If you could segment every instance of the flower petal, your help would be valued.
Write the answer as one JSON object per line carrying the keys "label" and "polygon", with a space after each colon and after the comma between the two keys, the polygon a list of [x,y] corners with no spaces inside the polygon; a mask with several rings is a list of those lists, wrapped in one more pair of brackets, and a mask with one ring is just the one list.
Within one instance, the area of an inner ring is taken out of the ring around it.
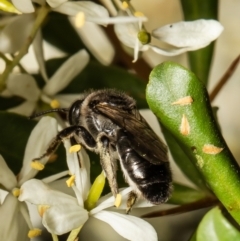
{"label": "flower petal", "polygon": [[26,116],[30,116],[33,112],[36,106],[36,102],[26,101],[21,104],[15,107],[11,108],[10,107],[7,111],[9,112],[18,114]]}
{"label": "flower petal", "polygon": [[17,198],[10,194],[9,194],[2,205],[0,205],[0,218],[1,216],[0,223],[0,234],[1,240],[9,240],[13,241],[24,240],[28,240],[27,235],[28,227],[22,216],[23,215],[19,215],[19,203],[17,199]]}
{"label": "flower petal", "polygon": [[48,207],[43,214],[43,224],[49,232],[59,235],[70,231],[82,225],[87,221],[88,217],[88,213],[85,209],[78,205],[77,199],[73,197],[62,192],[50,189],[50,187],[39,180],[35,179],[30,180],[25,182],[21,187],[21,193],[19,197],[19,201],[27,201],[36,205],[48,205]]}
{"label": "flower petal", "polygon": [[15,176],[13,172],[10,170],[2,156],[0,154],[0,184],[5,187],[8,191],[11,191],[11,189],[17,186],[17,181]]}
{"label": "flower petal", "polygon": [[88,17],[103,18],[109,17],[108,11],[102,6],[93,2],[87,1],[80,1],[72,2],[74,1],[69,1],[64,3],[57,8],[54,9],[54,12],[55,11],[72,16],[75,16],[77,13],[82,12],[85,14],[86,20]]}
{"label": "flower petal", "polygon": [[70,205],[67,203],[63,204],[58,204],[49,208],[44,214],[42,219],[43,223],[43,224],[50,233],[55,233],[53,234],[61,235],[79,227],[83,225],[88,219],[88,212],[83,208],[77,205]]}
{"label": "flower petal", "polygon": [[23,13],[31,13],[35,11],[34,7],[31,0],[12,0],[12,2],[17,9]]}
{"label": "flower petal", "polygon": [[[81,28],[77,28],[77,26],[75,29],[78,33],[80,35],[81,39],[90,51],[102,64],[106,65],[110,65],[115,55],[115,50],[111,42],[102,27],[94,23],[88,22],[86,22]],[[73,25],[75,24],[74,19],[75,18],[70,18],[70,22],[71,21]],[[98,37],[97,42],[96,39],[91,36],[95,35],[98,36]]]}
{"label": "flower petal", "polygon": [[[86,199],[91,185],[90,180],[90,161],[88,155],[84,149],[83,148],[77,153],[69,153],[70,143],[68,140],[64,142],[64,145],[66,150],[67,158],[67,162],[71,175],[75,175],[75,180],[76,186],[80,194],[82,201],[78,200],[80,205]],[[81,161],[81,166],[80,168],[79,163],[77,155],[79,156],[79,160]],[[78,194],[78,198],[79,200],[79,196]]]}
{"label": "flower petal", "polygon": [[138,23],[128,23],[126,24],[115,24],[114,26],[114,30],[119,40],[125,45],[129,47],[134,48],[136,44],[137,35],[139,31],[139,27]]}
{"label": "flower petal", "polygon": [[[0,51],[3,53],[14,53],[20,49],[25,42],[30,33],[33,24],[34,18],[33,14],[26,14],[24,15],[16,16],[12,21],[1,30],[0,35]],[[15,30],[17,29],[18,31]]]}
{"label": "flower petal", "polygon": [[40,94],[40,90],[37,85],[35,80],[31,75],[27,74],[10,74],[7,80],[7,87],[9,91],[13,94],[21,97],[29,101],[37,101],[39,98]]}
{"label": "flower petal", "polygon": [[41,31],[39,30],[36,35],[36,36],[33,41],[33,47],[37,62],[38,62],[40,72],[42,76],[46,83],[48,80],[47,74],[46,72],[44,60],[43,47],[43,41]]}
{"label": "flower petal", "polygon": [[[27,180],[36,175],[37,171],[31,168],[30,164],[33,159],[38,157],[42,155],[46,150],[53,138],[57,135],[58,131],[58,126],[57,122],[54,118],[48,117],[47,116],[42,118],[34,128],[32,131],[28,140],[24,155],[23,166],[19,174],[19,181],[20,185],[26,180]],[[42,165],[46,163],[48,159],[48,157],[46,157],[41,160]]]}
{"label": "flower petal", "polygon": [[46,0],[47,3],[53,8],[55,8],[59,6],[68,0]]}
{"label": "flower petal", "polygon": [[129,240],[134,241],[157,241],[158,239],[157,234],[153,227],[147,222],[142,219],[129,215],[125,215],[114,212],[106,211],[102,211],[95,214],[93,215],[94,217],[103,221],[107,223],[120,235]]}
{"label": "flower petal", "polygon": [[83,49],[78,52],[65,61],[62,66],[58,69],[48,82],[43,89],[43,92],[47,95],[52,96],[54,95],[65,88],[85,67],[88,64],[89,60],[89,56],[86,50]]}
{"label": "flower petal", "polygon": [[71,106],[73,102],[74,102],[79,99],[81,95],[79,94],[58,94],[60,95],[55,95],[54,99],[56,99],[59,103],[61,107],[62,108],[67,108]]}
{"label": "flower petal", "polygon": [[202,46],[205,46],[219,37],[219,36],[223,30],[223,26],[219,22],[215,20],[207,20],[201,19],[199,20],[186,22],[184,21],[172,24],[167,25],[153,31],[152,34],[155,38],[177,47],[183,48],[184,47],[190,47],[194,49],[202,48]]}
{"label": "flower petal", "polygon": [[27,181],[21,186],[21,191],[19,197],[18,196],[19,201],[27,201],[33,204],[38,205],[45,205],[54,206],[59,204],[62,205],[67,205],[65,204],[74,205],[72,206],[77,205],[77,199],[73,197],[62,192],[51,189],[48,185],[37,179],[31,179]]}

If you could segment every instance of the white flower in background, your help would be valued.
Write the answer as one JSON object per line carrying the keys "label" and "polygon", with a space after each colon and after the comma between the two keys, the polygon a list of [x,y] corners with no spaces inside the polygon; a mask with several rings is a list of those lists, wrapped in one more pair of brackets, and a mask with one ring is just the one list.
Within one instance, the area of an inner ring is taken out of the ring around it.
{"label": "white flower in background", "polygon": [[[136,61],[138,56],[138,51],[145,51],[151,49],[159,54],[167,56],[173,56],[181,54],[185,52],[190,51],[196,50],[204,47],[208,45],[213,41],[217,39],[223,30],[223,26],[219,22],[215,20],[208,20],[200,19],[200,20],[185,22],[184,21],[166,25],[155,30],[153,30],[151,35],[142,28],[142,25],[135,23],[121,24],[117,24],[114,26],[115,32],[119,39],[122,43],[129,47],[134,48],[134,61]],[[156,38],[159,40],[172,46],[172,48],[167,49],[163,49],[156,46],[150,44],[151,40],[151,36]]]}
{"label": "white flower in background", "polygon": [[19,188],[23,183],[36,175],[38,171],[34,168],[43,168],[49,158],[42,159],[41,162],[37,162],[32,165],[32,160],[37,157],[41,155],[46,149],[49,143],[52,139],[57,133],[57,123],[55,119],[50,117],[44,117],[38,123],[32,131],[28,140],[23,160],[23,165],[19,174],[17,177],[14,174],[8,167],[5,161],[0,154],[0,226],[0,234],[1,240],[9,240],[13,241],[22,240],[26,240],[27,236],[32,237],[41,233],[39,229],[34,229],[31,223],[29,215],[26,204],[18,201],[17,197],[18,197],[20,191]]}
{"label": "white flower in background", "polygon": [[30,75],[26,74],[10,74],[7,83],[7,89],[10,94],[22,97],[26,100],[20,105],[16,107],[9,109],[8,111],[25,115],[30,116],[36,107],[39,100],[51,105],[53,108],[62,107],[69,107],[70,104],[79,97],[79,94],[64,94],[58,95],[57,93],[64,89],[85,67],[89,61],[89,55],[85,50],[81,50],[72,56],[62,64],[58,70],[52,76],[42,89],[39,89],[34,78]]}
{"label": "white flower in background", "polygon": [[[75,193],[76,198],[52,189],[41,181],[34,179],[30,180],[22,185],[19,200],[29,202],[38,206],[39,215],[41,215],[43,224],[50,233],[60,235],[81,227],[90,218],[96,218],[107,223],[120,235],[129,240],[137,241],[152,240],[152,241],[157,240],[157,234],[153,227],[148,223],[140,218],[129,215],[120,214],[112,211],[106,211],[105,209],[114,206],[114,198],[112,194],[107,197],[100,198],[97,206],[88,212],[84,206],[84,201],[89,201],[87,198],[90,187],[90,166],[88,157],[82,149],[80,152],[81,168],[79,168],[79,162],[76,153],[69,153],[70,142],[65,141],[65,147],[67,151],[67,161],[71,175],[69,179],[73,183],[68,182],[68,185],[72,187]],[[120,208],[126,208],[126,201],[131,188],[127,188],[120,192],[123,200]],[[102,174],[97,178],[103,179],[105,180],[104,174]],[[99,192],[99,185],[95,191]],[[98,183],[99,179],[94,182]]]}

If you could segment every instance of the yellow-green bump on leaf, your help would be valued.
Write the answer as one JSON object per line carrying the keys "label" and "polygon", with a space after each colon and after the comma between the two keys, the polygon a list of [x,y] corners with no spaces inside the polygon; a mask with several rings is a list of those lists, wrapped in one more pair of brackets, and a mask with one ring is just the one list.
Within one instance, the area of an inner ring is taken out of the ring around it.
{"label": "yellow-green bump on leaf", "polygon": [[182,135],[186,136],[190,134],[190,126],[187,118],[185,114],[183,114],[180,127],[180,131]]}

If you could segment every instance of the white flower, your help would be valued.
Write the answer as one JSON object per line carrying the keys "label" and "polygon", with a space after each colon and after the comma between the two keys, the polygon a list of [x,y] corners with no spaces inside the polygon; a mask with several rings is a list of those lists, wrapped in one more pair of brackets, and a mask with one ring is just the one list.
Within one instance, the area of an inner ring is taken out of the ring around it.
{"label": "white flower", "polygon": [[[0,199],[1,203],[0,208],[0,234],[1,240],[10,240],[14,241],[21,240],[26,240],[29,229],[33,230],[26,204],[18,201],[17,197],[19,194],[19,187],[27,180],[35,176],[38,171],[31,167],[32,159],[36,157],[40,156],[47,147],[52,138],[57,134],[57,123],[55,119],[48,117],[44,117],[39,122],[33,130],[30,135],[25,151],[22,168],[17,178],[13,173],[8,167],[2,156],[0,155]],[[44,165],[49,159],[45,158],[41,160],[41,165]]]}
{"label": "white flower", "polygon": [[58,95],[57,93],[64,89],[68,85],[85,67],[89,61],[89,55],[85,50],[81,50],[75,54],[65,61],[62,65],[54,74],[42,89],[41,91],[36,83],[35,79],[31,75],[25,74],[10,74],[10,75],[7,81],[7,89],[12,95],[16,95],[26,99],[22,104],[16,107],[9,109],[8,111],[30,116],[36,107],[39,100],[51,105],[53,108],[57,108],[59,104],[62,107],[69,107],[70,104],[79,97],[79,94],[64,94]]}
{"label": "white flower", "polygon": [[[134,23],[122,24],[116,24],[114,27],[116,34],[122,43],[129,47],[134,48],[134,61],[136,61],[138,56],[138,51],[145,51],[151,49],[156,52],[162,55],[170,56],[174,56],[189,51],[197,50],[206,46],[219,37],[219,36],[223,30],[223,26],[219,22],[215,20],[208,20],[200,19],[200,20],[185,22],[184,21],[164,26],[157,29],[152,32],[152,35],[149,34],[143,29],[141,24]],[[151,36],[163,42],[164,42],[173,46],[173,48],[165,49],[160,48],[156,46],[150,44],[151,38]]]}
{"label": "white flower", "polygon": [[[117,22],[134,22],[139,21],[137,17],[132,16],[124,17],[119,17],[113,18],[109,17],[109,14],[106,8],[100,5],[90,1],[79,1],[57,0],[38,0],[38,2],[42,5],[46,3],[44,2],[48,3],[51,8],[52,11],[54,11],[71,16],[75,16],[79,13],[83,13],[84,15],[84,20],[90,22],[94,22],[94,23],[106,25],[107,24],[113,24]],[[33,4],[31,0],[14,0],[12,1],[15,7],[20,11],[24,13],[31,13],[35,11]],[[142,21],[146,21],[146,17],[141,17]]]}
{"label": "white flower", "polygon": [[[38,210],[42,217],[43,224],[49,232],[59,235],[80,227],[90,218],[96,218],[107,223],[120,235],[129,240],[137,241],[150,240],[152,241],[157,240],[157,235],[153,227],[148,223],[140,218],[129,215],[120,214],[116,212],[103,210],[114,206],[114,196],[100,198],[97,206],[89,212],[84,208],[84,202],[86,199],[90,188],[89,161],[88,156],[83,153],[81,154],[85,156],[80,157],[81,165],[80,170],[76,154],[69,154],[68,151],[70,145],[69,142],[65,142],[65,147],[67,150],[67,160],[72,177],[75,177],[75,183],[72,187],[76,195],[76,199],[59,191],[53,190],[48,186],[39,180],[33,179],[24,183],[21,188],[21,194],[18,199],[21,201],[26,201],[38,205]],[[131,188],[127,188],[120,192],[123,200],[121,208],[122,207],[126,208],[126,201],[128,194],[131,190]]]}

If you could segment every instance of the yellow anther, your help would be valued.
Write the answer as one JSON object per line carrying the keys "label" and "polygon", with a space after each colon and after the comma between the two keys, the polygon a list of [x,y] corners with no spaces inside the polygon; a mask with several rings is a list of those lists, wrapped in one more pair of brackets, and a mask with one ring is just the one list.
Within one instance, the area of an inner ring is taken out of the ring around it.
{"label": "yellow anther", "polygon": [[31,164],[30,164],[33,169],[39,170],[39,171],[44,169],[45,166],[40,162],[38,161],[32,161]]}
{"label": "yellow anther", "polygon": [[77,28],[81,28],[85,23],[85,14],[83,12],[79,12],[75,17],[75,24]]}
{"label": "yellow anther", "polygon": [[29,238],[33,238],[41,235],[42,231],[43,230],[35,228],[30,230],[29,229],[28,236]]}
{"label": "yellow anther", "polygon": [[69,148],[69,152],[72,153],[77,152],[81,150],[81,145],[79,144],[75,144],[77,145],[74,145]]}
{"label": "yellow anther", "polygon": [[142,12],[136,11],[134,14],[135,17],[144,17],[144,14]]}
{"label": "yellow anther", "polygon": [[180,127],[180,133],[185,136],[189,135],[190,133],[190,125],[187,118],[185,114],[183,114]]}
{"label": "yellow anther", "polygon": [[121,204],[122,197],[121,194],[117,194],[116,198],[115,199],[114,205],[117,207],[119,207]]}
{"label": "yellow anther", "polygon": [[128,8],[129,6],[129,4],[125,1],[123,1],[122,6],[123,11],[124,10]]}
{"label": "yellow anther", "polygon": [[12,194],[16,197],[18,197],[20,194],[20,189],[19,188],[15,188],[12,190]]}
{"label": "yellow anther", "polygon": [[50,103],[51,108],[56,109],[54,108],[59,108],[60,106],[60,104],[58,100],[57,99],[53,99]]}
{"label": "yellow anther", "polygon": [[50,208],[50,206],[48,205],[38,205],[37,209],[38,207],[38,212],[41,218],[42,216],[43,218],[43,215],[48,208]]}
{"label": "yellow anther", "polygon": [[66,183],[68,187],[70,187],[74,185],[75,177],[75,175],[73,175],[68,179],[67,179]]}

